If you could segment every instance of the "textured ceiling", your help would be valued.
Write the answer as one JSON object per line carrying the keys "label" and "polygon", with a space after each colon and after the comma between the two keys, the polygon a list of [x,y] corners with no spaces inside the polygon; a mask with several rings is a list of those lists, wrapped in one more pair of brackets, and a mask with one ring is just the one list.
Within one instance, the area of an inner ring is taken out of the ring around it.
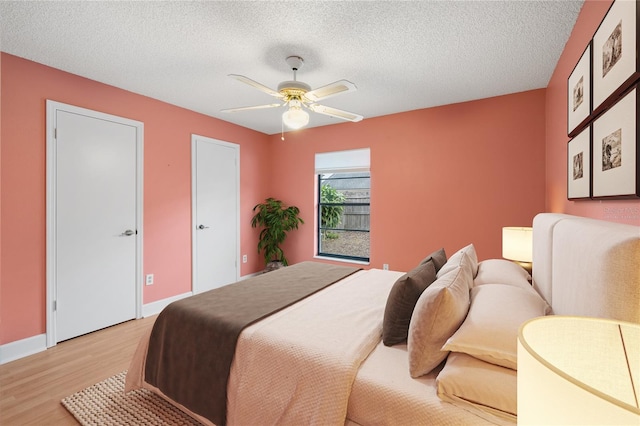
{"label": "textured ceiling", "polygon": [[[340,79],[347,79],[357,85],[358,91],[326,99],[322,104],[371,117],[546,87],[582,5],[583,1],[511,1],[330,1],[256,2],[252,1],[140,2],[24,2],[0,1],[0,49],[5,52],[186,108],[268,134],[280,133],[280,108],[221,114],[220,109],[272,103],[275,99],[226,75],[241,74],[275,89],[279,82],[293,78],[284,58],[291,55],[303,56],[305,63],[297,78],[315,88]],[[310,127],[343,122],[338,119],[311,113]]]}

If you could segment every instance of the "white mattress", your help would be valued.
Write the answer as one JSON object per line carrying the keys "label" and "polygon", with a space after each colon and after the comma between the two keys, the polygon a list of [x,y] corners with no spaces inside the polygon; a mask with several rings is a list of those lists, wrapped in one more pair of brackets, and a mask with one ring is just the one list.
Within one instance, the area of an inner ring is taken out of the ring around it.
{"label": "white mattress", "polygon": [[487,425],[504,422],[497,419],[492,423],[466,410],[440,399],[436,393],[436,377],[441,368],[436,369],[427,375],[414,379],[409,376],[407,345],[385,346],[381,341],[361,366],[352,388],[348,406],[348,420],[361,425],[407,425],[411,424],[466,425]]}

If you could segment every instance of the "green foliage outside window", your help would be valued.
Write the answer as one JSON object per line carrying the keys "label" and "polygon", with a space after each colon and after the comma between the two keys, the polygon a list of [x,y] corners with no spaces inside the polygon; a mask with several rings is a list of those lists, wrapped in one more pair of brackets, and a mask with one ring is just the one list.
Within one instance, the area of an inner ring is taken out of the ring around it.
{"label": "green foliage outside window", "polygon": [[[334,228],[340,224],[344,208],[343,206],[322,206],[321,211],[321,226],[324,228]],[[345,199],[345,195],[329,185],[322,185],[321,190],[320,199],[321,203],[344,203]],[[326,238],[337,238],[337,234],[329,232],[325,229],[323,233]]]}

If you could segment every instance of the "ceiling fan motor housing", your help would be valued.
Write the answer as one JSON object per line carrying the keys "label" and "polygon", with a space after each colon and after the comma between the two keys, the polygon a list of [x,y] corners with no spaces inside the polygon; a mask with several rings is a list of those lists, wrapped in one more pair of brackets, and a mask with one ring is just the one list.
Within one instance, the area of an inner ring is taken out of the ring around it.
{"label": "ceiling fan motor housing", "polygon": [[302,58],[298,56],[290,56],[285,59],[287,63],[294,73],[294,80],[281,82],[278,86],[278,92],[285,97],[285,102],[292,99],[301,100],[303,95],[311,90],[311,87],[305,83],[297,81],[295,72],[302,68],[304,62]]}
{"label": "ceiling fan motor housing", "polygon": [[278,85],[278,92],[285,97],[290,98],[301,98],[303,95],[311,90],[311,88],[308,84],[298,81],[284,81]]}

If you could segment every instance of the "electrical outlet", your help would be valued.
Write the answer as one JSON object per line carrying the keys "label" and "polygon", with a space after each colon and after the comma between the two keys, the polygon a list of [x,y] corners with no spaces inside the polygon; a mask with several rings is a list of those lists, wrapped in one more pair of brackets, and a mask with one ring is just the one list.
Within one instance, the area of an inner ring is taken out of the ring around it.
{"label": "electrical outlet", "polygon": [[383,264],[383,270],[389,270],[389,264],[385,264],[387,263]]}
{"label": "electrical outlet", "polygon": [[152,285],[154,282],[154,275],[152,274],[147,274],[146,277],[146,282],[145,280],[146,285]]}
{"label": "electrical outlet", "polygon": [[242,257],[242,261],[243,263],[247,263],[248,259],[247,255],[245,253]]}

